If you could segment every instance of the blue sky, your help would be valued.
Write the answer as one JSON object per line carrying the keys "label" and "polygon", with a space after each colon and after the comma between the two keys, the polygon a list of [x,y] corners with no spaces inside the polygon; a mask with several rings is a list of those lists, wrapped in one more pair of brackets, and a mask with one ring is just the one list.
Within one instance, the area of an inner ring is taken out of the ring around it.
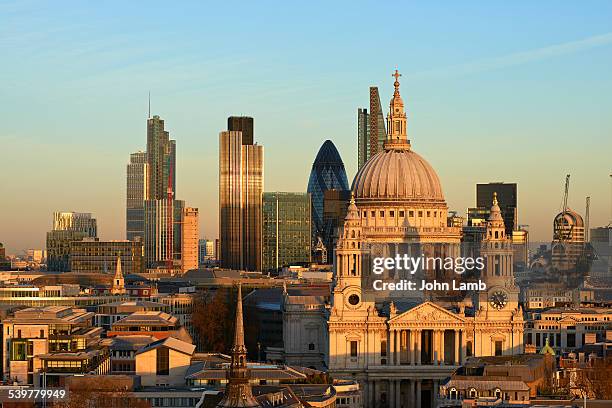
{"label": "blue sky", "polygon": [[130,153],[146,146],[147,92],[151,91],[153,112],[163,117],[178,146],[177,197],[200,209],[201,236],[217,236],[217,178],[218,132],[225,128],[227,115],[242,114],[255,116],[255,139],[265,147],[265,191],[304,191],[314,155],[325,139],[333,139],[343,158],[351,181],[356,169],[356,111],[368,105],[368,86],[379,85],[385,111],[392,92],[392,70],[397,66],[402,73],[401,90],[407,108],[409,136],[415,149],[433,165],[441,178],[449,207],[463,213],[474,201],[476,182],[498,181],[519,182],[519,223],[530,225],[533,240],[550,240],[552,218],[559,209],[565,173],[572,173],[569,205],[583,214],[585,196],[591,195],[591,225],[606,225],[610,217],[612,70],[612,2],[564,2],[344,2],[80,2],[0,1],[0,96],[2,103],[0,126],[2,204],[0,214],[0,240],[12,251],[43,246],[53,210],[90,211],[98,218],[100,235],[108,239],[124,239],[125,166]]}

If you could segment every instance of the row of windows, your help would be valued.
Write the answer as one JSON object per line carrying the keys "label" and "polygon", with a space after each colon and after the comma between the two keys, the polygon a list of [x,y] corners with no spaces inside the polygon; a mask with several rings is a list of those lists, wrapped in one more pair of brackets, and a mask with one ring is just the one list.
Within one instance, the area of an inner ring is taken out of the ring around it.
{"label": "row of windows", "polygon": [[[418,213],[418,217],[422,217],[425,213],[427,218],[433,216],[434,218],[443,217],[443,211],[424,211],[420,210],[416,212],[417,215]],[[399,210],[397,215],[401,218],[405,217],[405,210]],[[395,210],[388,210],[388,216],[392,218],[395,217]],[[379,210],[379,217],[384,218],[387,212],[384,210]],[[408,210],[408,217],[415,217],[415,212],[415,210]],[[376,211],[371,209],[370,214],[372,218],[376,217]],[[368,211],[363,211],[363,217],[367,219]]]}

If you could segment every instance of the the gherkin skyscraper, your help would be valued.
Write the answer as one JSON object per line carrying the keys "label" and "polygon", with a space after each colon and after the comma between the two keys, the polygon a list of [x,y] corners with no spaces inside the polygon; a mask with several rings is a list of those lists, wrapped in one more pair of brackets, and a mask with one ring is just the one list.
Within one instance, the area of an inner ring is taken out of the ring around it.
{"label": "the gherkin skyscraper", "polygon": [[307,192],[311,194],[312,204],[313,242],[316,242],[317,237],[324,238],[323,212],[324,208],[324,194],[326,190],[332,190],[349,191],[347,176],[343,162],[335,146],[330,140],[326,140],[321,147],[313,163],[308,184]]}

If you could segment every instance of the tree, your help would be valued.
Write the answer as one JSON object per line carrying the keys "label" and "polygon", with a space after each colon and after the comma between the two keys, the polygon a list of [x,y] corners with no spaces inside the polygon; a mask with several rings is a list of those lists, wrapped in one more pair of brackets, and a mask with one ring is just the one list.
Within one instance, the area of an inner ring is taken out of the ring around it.
{"label": "tree", "polygon": [[588,366],[577,369],[574,384],[576,388],[580,390],[583,397],[586,393],[587,398],[607,400],[612,400],[612,355],[604,359],[596,358]]}
{"label": "tree", "polygon": [[228,290],[220,288],[214,292],[208,291],[202,291],[195,300],[192,317],[192,324],[196,332],[202,351],[211,352],[228,353],[232,346],[233,323],[234,323],[233,315],[228,304]]}

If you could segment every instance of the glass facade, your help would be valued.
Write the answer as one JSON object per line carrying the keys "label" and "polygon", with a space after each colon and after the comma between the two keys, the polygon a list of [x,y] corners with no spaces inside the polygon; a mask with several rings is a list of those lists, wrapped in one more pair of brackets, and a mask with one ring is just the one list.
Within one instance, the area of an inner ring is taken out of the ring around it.
{"label": "glass facade", "polygon": [[87,273],[114,273],[115,267],[117,260],[117,256],[121,256],[122,269],[125,274],[144,273],[144,260],[143,245],[141,241],[101,241],[94,239],[84,239],[86,240],[70,242],[70,260],[72,272]]}
{"label": "glass facade", "polygon": [[257,145],[244,145],[241,131],[225,131],[220,133],[219,150],[219,215],[220,258],[222,267],[230,269],[261,271],[262,261],[262,208],[263,180],[263,146]]}
{"label": "glass facade", "polygon": [[[172,200],[170,207],[167,200],[146,200],[144,212],[145,216],[145,229],[144,246],[145,264],[147,268],[166,267],[168,259],[172,259],[172,263],[180,268],[181,258],[181,250],[182,218],[184,206],[184,201],[180,200]],[[169,211],[172,215],[173,224],[172,228],[168,228]]]}
{"label": "glass facade", "polygon": [[148,168],[146,152],[137,152],[130,155],[130,162],[127,166],[126,199],[126,239],[133,240],[137,237],[144,238],[144,201],[148,195]]}
{"label": "glass facade", "polygon": [[147,152],[148,174],[148,199],[162,199],[167,197],[168,185],[169,178],[171,174],[172,192],[176,197],[176,171],[175,167],[176,159],[176,145],[175,141],[169,139],[169,132],[164,129],[164,121],[159,116],[155,115],[147,120]]}
{"label": "glass facade", "polygon": [[59,230],[55,230],[47,233],[46,241],[47,255],[47,269],[50,271],[70,271],[70,244],[74,241],[79,241],[88,236],[86,232],[79,231]]}
{"label": "glass facade", "polygon": [[308,263],[311,259],[311,202],[309,193],[267,192],[263,194],[263,271],[277,270],[285,266]]}
{"label": "glass facade", "polygon": [[311,194],[312,206],[312,242],[316,242],[317,237],[324,237],[323,213],[324,211],[324,194],[326,190],[333,189],[343,191],[348,191],[349,189],[347,177],[343,162],[335,146],[330,140],[326,140],[319,150],[312,167],[308,184],[307,192]]}
{"label": "glass facade", "polygon": [[360,169],[365,163],[369,157],[369,132],[369,115],[367,109],[363,108],[359,108],[358,111],[358,169]]}

